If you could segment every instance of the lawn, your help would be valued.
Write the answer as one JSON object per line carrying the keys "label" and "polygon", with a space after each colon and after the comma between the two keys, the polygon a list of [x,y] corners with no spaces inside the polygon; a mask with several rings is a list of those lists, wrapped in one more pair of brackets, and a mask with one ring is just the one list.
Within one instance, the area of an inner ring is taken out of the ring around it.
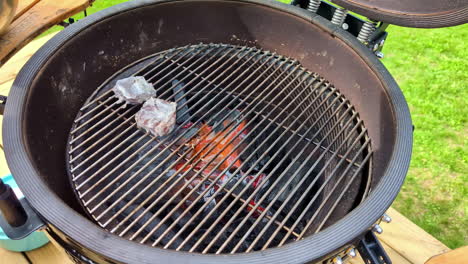
{"label": "lawn", "polygon": [[[468,244],[467,190],[468,174],[467,160],[468,132],[467,119],[468,115],[467,94],[468,78],[467,67],[468,49],[464,43],[468,43],[468,24],[458,27],[439,29],[411,29],[394,26],[389,27],[389,37],[384,49],[385,56],[383,62],[400,85],[408,101],[416,129],[414,133],[414,147],[410,171],[401,193],[394,204],[396,209],[451,248],[455,248]],[[125,0],[97,0],[87,12],[92,13]],[[59,26],[46,33],[59,30]],[[84,16],[80,14],[74,17],[80,19]],[[286,3],[290,0],[280,0]]]}
{"label": "lawn", "polygon": [[467,124],[468,114],[467,106],[468,90],[468,50],[466,44],[468,40],[468,24],[456,27],[439,29],[410,29],[393,26],[389,28],[389,38],[384,48],[385,57],[383,61],[402,89],[408,102],[415,127],[413,155],[410,170],[402,191],[394,205],[396,209],[451,248],[455,248],[468,244],[468,211],[467,198],[468,168],[467,164],[468,154],[468,128]]}

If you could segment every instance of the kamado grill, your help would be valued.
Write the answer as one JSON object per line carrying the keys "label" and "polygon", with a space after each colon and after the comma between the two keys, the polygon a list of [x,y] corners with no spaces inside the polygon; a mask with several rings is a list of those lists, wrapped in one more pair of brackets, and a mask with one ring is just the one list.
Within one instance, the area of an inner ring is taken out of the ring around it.
{"label": "kamado grill", "polygon": [[[391,263],[373,233],[379,229],[378,223],[398,193],[408,168],[412,142],[412,125],[406,103],[399,88],[377,58],[386,36],[384,23],[359,20],[340,7],[318,1],[292,2],[309,10],[267,1],[135,1],[112,7],[72,25],[48,42],[23,68],[12,87],[5,113],[4,138],[8,163],[27,200],[18,201],[6,191],[1,225],[11,238],[20,238],[42,227],[78,262],[89,263],[220,263],[258,262],[269,263],[341,262],[354,255],[356,247],[367,263]],[[119,79],[141,75],[154,86],[158,98],[178,103],[175,130],[167,136],[156,137],[137,127],[134,116],[142,105],[122,105],[111,90]],[[353,2],[339,1],[344,6],[372,18],[409,26],[447,26],[466,22],[467,6],[459,1],[433,2],[443,14],[431,8],[422,16],[413,6],[410,13],[404,5],[397,15],[379,10],[379,3],[372,9]]]}

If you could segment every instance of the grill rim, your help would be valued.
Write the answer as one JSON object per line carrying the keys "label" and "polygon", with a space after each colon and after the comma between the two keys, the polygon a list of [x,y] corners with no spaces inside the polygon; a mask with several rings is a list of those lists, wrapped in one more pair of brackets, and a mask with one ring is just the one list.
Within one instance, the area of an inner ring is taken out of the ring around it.
{"label": "grill rim", "polygon": [[[241,261],[282,263],[291,261],[306,262],[320,259],[328,254],[353,241],[371,227],[376,220],[388,209],[400,190],[409,167],[412,148],[412,124],[407,103],[401,91],[393,78],[384,66],[363,46],[351,35],[319,16],[298,8],[280,3],[261,0],[221,0],[225,2],[236,2],[259,5],[302,19],[319,27],[326,33],[331,34],[350,47],[354,53],[368,65],[371,71],[380,79],[394,111],[396,136],[392,156],[380,182],[363,203],[334,225],[316,234],[295,242],[276,248],[244,254],[213,256],[159,249],[134,243],[105,231],[73,210],[45,185],[39,176],[33,177],[29,175],[39,175],[29,156],[25,137],[22,132],[24,122],[29,89],[42,68],[61,46],[83,30],[92,25],[122,12],[157,4],[182,1],[158,0],[154,1],[144,0],[123,3],[92,15],[72,25],[55,36],[30,59],[18,75],[13,85],[6,108],[6,112],[3,129],[7,162],[18,183],[29,202],[49,224],[79,244],[90,250],[117,261],[135,263],[149,263],[156,258],[164,262],[187,261],[190,256],[190,262],[219,263],[221,259],[229,263],[237,263]],[[123,247],[128,254],[121,254]]]}

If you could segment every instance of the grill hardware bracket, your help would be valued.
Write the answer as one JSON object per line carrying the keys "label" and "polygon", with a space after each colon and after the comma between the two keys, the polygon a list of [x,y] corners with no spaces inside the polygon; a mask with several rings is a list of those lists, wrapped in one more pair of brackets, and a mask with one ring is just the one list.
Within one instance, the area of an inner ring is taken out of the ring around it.
{"label": "grill hardware bracket", "polygon": [[[356,16],[333,4],[324,1],[316,0],[294,0],[289,4],[309,10],[310,12],[314,12],[335,24],[339,25],[341,28],[354,36],[364,45],[370,49],[379,59],[383,58],[382,48],[388,35],[389,34],[385,31],[389,24],[387,23],[376,21],[366,20]],[[337,24],[336,13],[342,9],[345,12],[343,17],[340,18],[339,22]]]}
{"label": "grill hardware bracket", "polygon": [[365,263],[380,264],[392,264],[392,262],[374,233],[373,231],[368,231],[363,237],[359,243],[357,249]]}
{"label": "grill hardware bracket", "polygon": [[[23,238],[27,236],[33,232],[40,229],[46,225],[44,223],[34,211],[27,201],[23,198],[18,200],[12,191],[9,195],[0,194],[0,199],[2,199],[6,206],[11,209],[7,213],[12,214],[11,208],[16,207],[16,210],[21,211],[25,213],[25,217],[21,217],[23,221],[21,221],[21,225],[15,227],[8,221],[3,213],[0,213],[0,226],[8,237],[14,240],[18,240]],[[8,188],[10,185],[4,184]]]}

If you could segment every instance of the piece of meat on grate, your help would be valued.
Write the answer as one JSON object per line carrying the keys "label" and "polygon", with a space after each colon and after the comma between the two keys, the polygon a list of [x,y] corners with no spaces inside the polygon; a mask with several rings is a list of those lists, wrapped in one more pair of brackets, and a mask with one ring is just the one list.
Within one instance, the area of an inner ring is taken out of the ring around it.
{"label": "piece of meat on grate", "polygon": [[130,104],[141,104],[152,97],[156,97],[156,92],[154,88],[151,84],[147,82],[145,78],[141,76],[133,76],[124,79],[118,80],[115,85],[112,89],[115,95],[118,99],[117,103],[125,102],[122,107],[125,107],[127,103]]}
{"label": "piece of meat on grate", "polygon": [[167,135],[172,132],[174,128],[176,120],[176,111],[177,105],[175,102],[171,102],[160,99],[155,98],[151,98],[146,101],[138,112],[136,113],[135,118],[137,126],[157,137],[161,137]]}

